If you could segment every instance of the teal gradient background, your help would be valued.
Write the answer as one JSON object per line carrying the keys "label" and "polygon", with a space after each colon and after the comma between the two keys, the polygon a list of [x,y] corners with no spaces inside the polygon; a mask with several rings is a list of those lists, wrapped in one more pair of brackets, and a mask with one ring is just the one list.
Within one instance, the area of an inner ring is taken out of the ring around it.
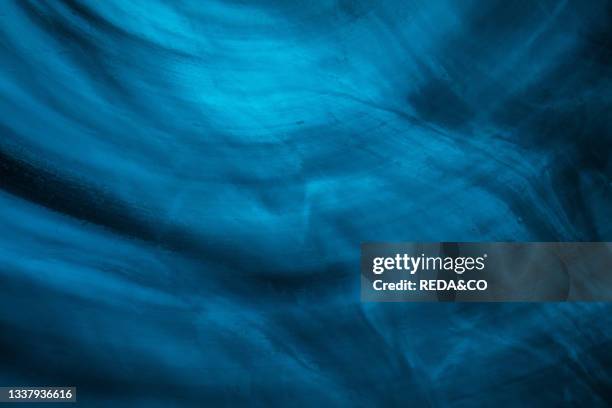
{"label": "teal gradient background", "polygon": [[5,385],[75,385],[83,406],[506,406],[611,405],[612,309],[609,304],[364,304],[359,301],[359,245],[367,241],[612,241],[612,5],[607,1],[395,1],[391,0],[251,1],[23,1],[0,1],[0,384]]}

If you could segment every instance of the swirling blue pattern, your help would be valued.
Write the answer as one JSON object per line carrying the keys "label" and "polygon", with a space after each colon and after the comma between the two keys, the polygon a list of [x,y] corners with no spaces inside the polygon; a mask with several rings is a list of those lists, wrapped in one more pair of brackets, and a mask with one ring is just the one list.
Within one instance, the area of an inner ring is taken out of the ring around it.
{"label": "swirling blue pattern", "polygon": [[363,0],[51,1],[0,1],[0,385],[76,385],[83,406],[509,406],[612,405],[612,308],[607,304],[366,304],[359,301],[359,244],[366,241],[612,241],[612,4],[608,1]]}

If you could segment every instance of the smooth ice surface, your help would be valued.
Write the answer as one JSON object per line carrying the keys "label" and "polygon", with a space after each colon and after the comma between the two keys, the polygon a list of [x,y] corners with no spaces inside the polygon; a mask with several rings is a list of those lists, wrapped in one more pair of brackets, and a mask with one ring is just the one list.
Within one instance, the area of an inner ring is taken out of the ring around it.
{"label": "smooth ice surface", "polygon": [[368,241],[612,241],[612,7],[608,1],[397,1],[389,0],[49,1],[0,1],[0,384],[5,385],[77,385],[79,400],[88,406],[314,405],[499,406],[529,402],[535,406],[580,402],[592,406],[612,404],[612,307],[606,304],[360,304],[359,299],[359,244]]}

